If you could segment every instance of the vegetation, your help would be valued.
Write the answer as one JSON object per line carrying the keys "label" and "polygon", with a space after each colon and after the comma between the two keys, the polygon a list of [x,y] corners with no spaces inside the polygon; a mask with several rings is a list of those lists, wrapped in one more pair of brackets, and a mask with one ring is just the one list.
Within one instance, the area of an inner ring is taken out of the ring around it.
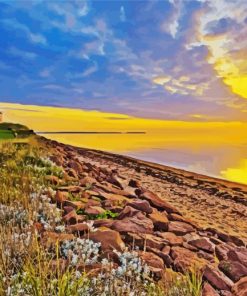
{"label": "vegetation", "polygon": [[[0,178],[1,182],[0,199],[0,295],[36,296],[107,295],[105,296],[116,295],[185,296],[201,296],[201,276],[193,273],[186,276],[171,274],[170,280],[159,283],[154,282],[148,267],[142,262],[135,251],[127,251],[122,254],[118,253],[120,263],[117,267],[110,260],[100,258],[100,245],[87,239],[76,238],[65,240],[60,243],[56,240],[49,244],[45,243],[44,236],[38,231],[38,227],[60,234],[66,232],[61,217],[61,212],[51,200],[55,193],[46,175],[56,176],[63,179],[63,170],[50,161],[47,157],[47,152],[38,145],[32,137],[28,143],[4,142],[0,144]],[[96,274],[92,274],[86,270],[90,264],[100,264],[101,268]],[[92,217],[95,218],[115,218],[115,214],[107,210],[102,217]],[[89,231],[95,231],[91,225]]]}

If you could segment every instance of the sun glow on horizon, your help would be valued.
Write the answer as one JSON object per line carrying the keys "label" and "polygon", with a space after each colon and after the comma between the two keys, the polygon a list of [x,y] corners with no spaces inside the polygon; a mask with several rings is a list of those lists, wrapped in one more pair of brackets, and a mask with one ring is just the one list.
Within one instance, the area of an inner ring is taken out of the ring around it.
{"label": "sun glow on horizon", "polygon": [[[198,154],[207,155],[207,163],[211,158],[214,163],[215,156],[213,151],[217,151],[221,164],[214,174],[227,179],[247,184],[246,175],[246,166],[242,165],[241,160],[247,158],[247,154],[239,155],[239,161],[240,165],[236,167],[236,153],[231,153],[228,151],[229,147],[243,147],[247,144],[243,136],[247,131],[247,122],[211,122],[179,121],[147,119],[128,116],[128,115],[76,109],[24,105],[16,104],[0,103],[0,109],[3,110],[5,121],[16,122],[23,124],[36,131],[118,131],[122,132],[131,131],[144,131],[148,134],[130,135],[132,134],[114,135],[105,134],[103,135],[92,134],[86,135],[62,135],[64,134],[44,135],[50,138],[64,143],[83,147],[109,151],[122,154],[137,155],[142,155],[146,153],[154,155],[167,151],[176,151],[179,155],[186,153],[191,159],[190,167],[198,167],[197,162]],[[192,116],[197,119],[201,119],[203,114],[193,114]]]}

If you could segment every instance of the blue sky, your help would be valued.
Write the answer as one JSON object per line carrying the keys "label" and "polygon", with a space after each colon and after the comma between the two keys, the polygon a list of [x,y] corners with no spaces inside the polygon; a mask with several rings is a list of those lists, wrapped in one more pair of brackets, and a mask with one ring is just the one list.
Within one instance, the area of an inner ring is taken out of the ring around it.
{"label": "blue sky", "polygon": [[246,79],[246,43],[242,38],[246,35],[247,13],[247,5],[244,0],[190,1],[169,0],[163,1],[55,1],[0,1],[0,77],[1,101],[40,105],[60,106],[116,112],[145,117],[185,120],[247,120],[247,100],[238,86],[240,79]]}

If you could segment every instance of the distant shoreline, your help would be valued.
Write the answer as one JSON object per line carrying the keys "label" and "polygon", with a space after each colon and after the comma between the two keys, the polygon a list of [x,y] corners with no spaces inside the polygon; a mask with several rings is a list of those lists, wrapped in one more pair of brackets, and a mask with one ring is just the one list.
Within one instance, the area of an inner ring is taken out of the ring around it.
{"label": "distant shoreline", "polygon": [[118,132],[110,132],[104,131],[100,132],[92,131],[35,131],[36,134],[146,134],[146,132],[140,131],[136,131]]}

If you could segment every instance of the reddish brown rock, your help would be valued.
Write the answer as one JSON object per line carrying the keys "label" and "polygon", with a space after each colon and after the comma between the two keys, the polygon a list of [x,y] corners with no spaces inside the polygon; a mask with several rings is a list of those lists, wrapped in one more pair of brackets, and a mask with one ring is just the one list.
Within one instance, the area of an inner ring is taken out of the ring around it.
{"label": "reddish brown rock", "polygon": [[93,178],[88,176],[86,177],[85,177],[79,181],[80,186],[84,186],[87,187],[92,186],[92,185],[97,183],[97,181]]}
{"label": "reddish brown rock", "polygon": [[112,228],[120,232],[124,232],[143,233],[152,233],[153,231],[153,222],[140,212],[138,212],[135,216],[128,218],[130,217],[127,217],[122,220],[117,220],[113,223]]}
{"label": "reddish brown rock", "polygon": [[160,210],[164,210],[168,213],[178,213],[179,215],[179,211],[176,209],[163,199],[161,198],[157,195],[152,192],[147,190],[143,190],[140,196],[140,198],[148,200],[150,204]]}
{"label": "reddish brown rock", "polygon": [[137,188],[141,187],[141,182],[137,180],[132,179],[130,180],[128,185],[132,187]]}
{"label": "reddish brown rock", "polygon": [[220,244],[215,247],[215,253],[218,259],[221,260],[227,260],[228,258],[228,256],[227,255],[230,250],[234,249],[233,247],[224,243]]}
{"label": "reddish brown rock", "polygon": [[189,243],[189,244],[197,248],[207,252],[212,253],[214,252],[214,246],[208,239],[204,238],[200,238],[198,239],[193,240],[187,242]]}
{"label": "reddish brown rock", "polygon": [[71,159],[68,163],[68,167],[69,167],[75,171],[76,173],[81,174],[83,171],[83,169],[80,163],[76,161],[72,160]]}
{"label": "reddish brown rock", "polygon": [[157,232],[157,235],[163,238],[169,245],[176,246],[182,245],[183,241],[183,238],[178,236],[171,232]]}
{"label": "reddish brown rock", "polygon": [[239,262],[237,261],[221,261],[218,267],[222,271],[233,281],[236,282],[242,278],[242,277],[247,276],[247,267],[246,267]]}
{"label": "reddish brown rock", "polygon": [[85,203],[84,203],[81,201],[76,201],[66,200],[64,203],[64,205],[71,207],[72,207],[77,210],[80,209],[84,209],[85,207]]}
{"label": "reddish brown rock", "polygon": [[89,233],[89,239],[93,240],[92,241],[101,243],[101,249],[104,253],[104,251],[113,250],[122,251],[125,249],[125,245],[119,233],[120,232],[115,231],[105,227],[101,227],[103,228],[99,228],[97,231]]}
{"label": "reddish brown rock", "polygon": [[240,248],[231,249],[227,254],[227,258],[232,261],[237,261],[239,262],[246,267],[247,267],[247,249],[242,247]]}
{"label": "reddish brown rock", "polygon": [[196,223],[190,219],[186,218],[184,218],[184,217],[180,215],[175,213],[172,213],[168,215],[169,220],[174,221],[184,222],[191,225],[196,228],[198,227]]}
{"label": "reddish brown rock", "polygon": [[238,281],[238,282],[234,284],[232,288],[232,293],[233,291],[234,296],[246,296],[247,294],[247,276],[245,277],[244,277]]}
{"label": "reddish brown rock", "polygon": [[197,268],[202,268],[205,264],[206,263],[204,259],[198,258],[197,254],[189,250],[182,247],[172,247],[171,252],[171,256],[174,261],[174,266],[176,270],[183,273],[193,269],[196,267]]}
{"label": "reddish brown rock", "polygon": [[155,209],[154,209],[152,213],[149,216],[149,217],[153,222],[155,230],[162,231],[167,231],[168,229],[168,223],[169,221],[165,212],[162,213]]}
{"label": "reddish brown rock", "polygon": [[168,231],[171,232],[172,232],[178,235],[186,235],[184,234],[189,233],[195,231],[195,229],[189,224],[183,222],[175,221],[170,221],[168,225]]}
{"label": "reddish brown rock", "polygon": [[147,247],[147,251],[151,252],[155,254],[160,257],[163,261],[166,267],[170,268],[173,262],[173,261],[169,255],[169,253],[167,247],[170,248],[167,246],[163,248],[164,249],[160,251],[160,250],[153,248]]}
{"label": "reddish brown rock", "polygon": [[77,215],[76,211],[74,210],[72,211],[71,211],[62,218],[63,220],[66,224],[73,224],[80,223],[86,220],[86,216],[84,215]]}
{"label": "reddish brown rock", "polygon": [[78,174],[77,173],[74,169],[71,168],[67,170],[67,174],[71,177],[77,179],[78,178]]}
{"label": "reddish brown rock", "polygon": [[54,200],[59,206],[63,204],[64,204],[64,203],[67,199],[68,195],[67,192],[57,191],[56,192]]}
{"label": "reddish brown rock", "polygon": [[151,252],[140,252],[140,256],[143,261],[150,267],[151,271],[152,271],[157,274],[158,273],[162,273],[165,268],[163,260],[158,256]]}
{"label": "reddish brown rock", "polygon": [[142,213],[140,211],[130,206],[125,206],[125,207],[120,213],[118,217],[119,220],[121,220],[127,217],[132,217],[138,214],[138,213]]}
{"label": "reddish brown rock", "polygon": [[100,227],[104,226],[108,228],[112,228],[111,227],[114,222],[114,220],[108,219],[97,219],[99,220],[94,220],[93,226],[97,228]]}
{"label": "reddish brown rock", "polygon": [[148,214],[151,214],[153,212],[153,208],[150,205],[148,201],[144,200],[136,199],[132,199],[134,200],[130,200],[132,201],[126,204],[140,211],[144,212]]}
{"label": "reddish brown rock", "polygon": [[207,265],[204,270],[203,276],[206,281],[210,283],[213,287],[219,290],[225,290],[230,291],[233,284],[230,279],[227,278],[223,273],[216,269]]}
{"label": "reddish brown rock", "polygon": [[73,234],[65,233],[58,233],[50,231],[47,231],[43,233],[42,238],[42,243],[43,243],[48,247],[53,246],[51,245],[56,245],[57,242],[59,242],[67,240],[72,240],[74,239],[74,235]]}
{"label": "reddish brown rock", "polygon": [[65,186],[59,187],[60,192],[61,191],[64,191],[72,193],[78,193],[84,189],[79,186],[70,185],[72,186],[70,186]]}
{"label": "reddish brown rock", "polygon": [[219,296],[219,295],[216,291],[209,283],[205,283],[203,287],[202,294],[202,296]]}
{"label": "reddish brown rock", "polygon": [[78,223],[76,224],[67,226],[67,230],[70,232],[75,233],[81,233],[79,234],[86,232],[88,232],[89,228],[87,224],[85,223]]}
{"label": "reddish brown rock", "polygon": [[106,213],[104,212],[106,211],[102,208],[98,206],[90,206],[85,209],[85,213],[89,215],[98,215]]}

